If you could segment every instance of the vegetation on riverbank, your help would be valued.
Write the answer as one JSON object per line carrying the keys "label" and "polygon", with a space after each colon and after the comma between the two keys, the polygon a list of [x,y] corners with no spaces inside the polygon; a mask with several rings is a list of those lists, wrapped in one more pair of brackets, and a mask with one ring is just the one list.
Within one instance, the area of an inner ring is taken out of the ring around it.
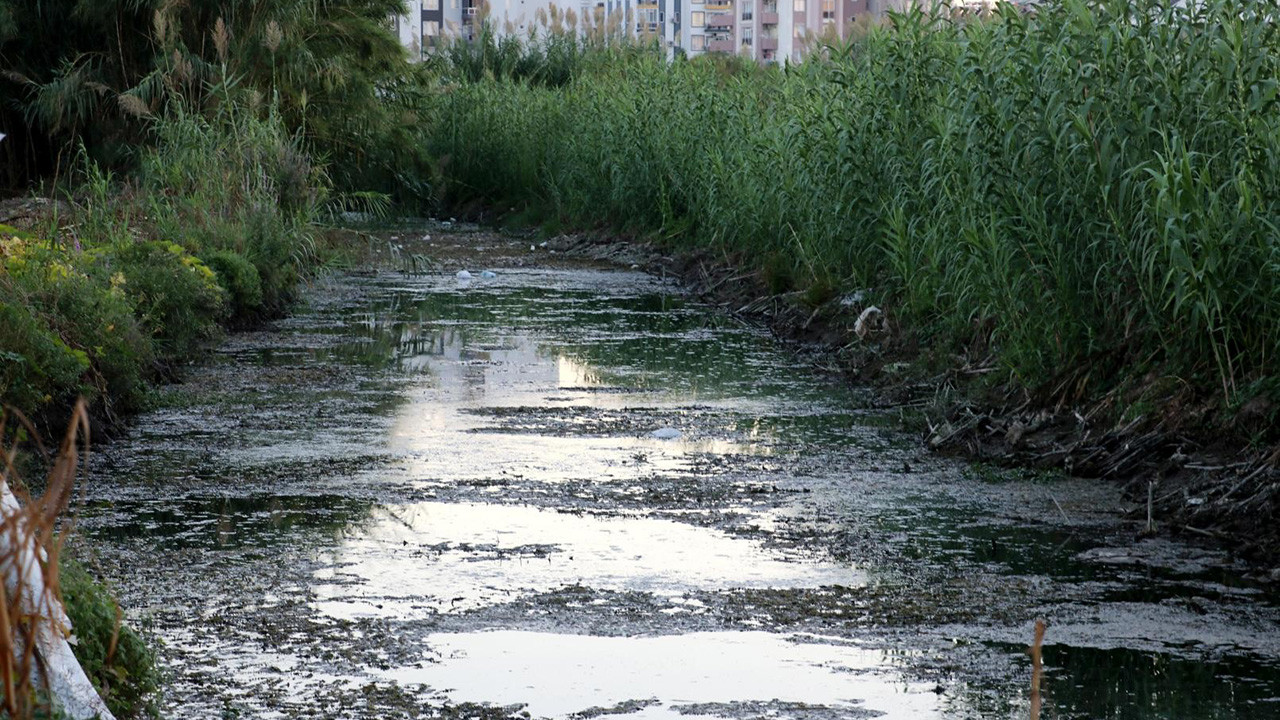
{"label": "vegetation on riverbank", "polygon": [[122,612],[107,586],[93,578],[82,563],[63,557],[61,561],[59,580],[61,595],[77,639],[75,654],[90,680],[98,690],[117,719],[157,717],[160,676],[154,653],[135,630],[124,623]]}
{"label": "vegetation on riverbank", "polygon": [[321,183],[298,144],[271,116],[177,114],[157,124],[155,146],[144,151],[135,174],[120,183],[87,160],[65,216],[50,218],[49,225],[28,231],[0,227],[0,311],[7,319],[0,328],[0,349],[7,361],[0,370],[0,398],[32,415],[68,408],[78,395],[92,400],[98,417],[110,418],[139,409],[145,400],[149,381],[169,376],[219,334],[220,324],[244,324],[282,312],[290,300],[301,268],[307,263]]}
{"label": "vegetation on riverbank", "polygon": [[[425,157],[409,139],[418,123],[406,102],[420,86],[385,18],[401,8],[397,0],[257,0],[250,3],[57,0],[34,3],[0,0],[0,159],[0,191],[34,195],[34,199],[1,201],[0,229],[0,407],[19,410],[47,438],[83,396],[95,420],[112,423],[146,405],[151,383],[173,378],[228,327],[241,327],[283,314],[316,258],[316,225],[323,212],[382,209],[393,196],[403,200],[430,197],[417,178],[427,176]],[[119,625],[118,610],[109,592],[74,564],[64,564],[60,580],[54,564],[44,572],[52,593],[60,590],[80,640],[76,657],[118,718],[152,713],[158,683],[151,655],[137,635]],[[39,711],[22,672],[22,686],[6,695],[13,718]],[[12,424],[0,429],[0,444],[17,443],[27,431]]]}
{"label": "vegetation on riverbank", "polygon": [[478,75],[454,60],[426,115],[432,154],[444,159],[445,185],[436,189],[449,203],[517,207],[554,225],[599,226],[656,235],[675,247],[702,249],[757,268],[775,292],[798,291],[814,307],[832,301],[882,308],[900,344],[930,348],[938,362],[964,367],[994,386],[1033,393],[1043,405],[1106,404],[1112,419],[1219,423],[1260,444],[1273,441],[1280,395],[1275,364],[1280,345],[1280,196],[1276,8],[1237,0],[1212,0],[1182,9],[1150,0],[1065,1],[1028,16],[1007,7],[981,22],[910,11],[820,59],[783,71],[732,61],[665,61],[655,52],[612,52],[609,62],[583,62],[571,81],[559,85],[496,70]]}
{"label": "vegetation on riverbank", "polygon": [[[55,453],[47,453],[22,414],[6,409],[0,412],[0,565],[5,569],[0,595],[0,702],[0,714],[7,718],[60,717],[59,707],[80,717],[107,709],[117,718],[156,717],[159,677],[154,654],[127,624],[108,588],[90,575],[84,565],[65,551],[71,531],[63,519],[85,474],[90,439],[87,406],[83,400],[76,402],[67,430]],[[73,654],[84,676],[66,661]],[[39,677],[51,678],[47,687],[36,682]]]}
{"label": "vegetation on riverbank", "polygon": [[325,212],[382,210],[392,198],[429,198],[418,178],[427,176],[425,156],[409,138],[418,125],[408,103],[421,86],[385,20],[399,5],[393,0],[347,0],[319,5],[301,0],[265,0],[231,7],[219,2],[93,3],[71,0],[32,5],[0,0],[0,86],[10,99],[0,107],[0,152],[14,187],[40,182],[46,195],[65,198],[22,228],[0,227],[0,354],[0,399],[36,418],[54,419],[80,394],[91,400],[94,417],[110,421],[143,406],[149,381],[170,378],[226,327],[244,327],[285,312],[298,281],[315,262],[315,225]]}

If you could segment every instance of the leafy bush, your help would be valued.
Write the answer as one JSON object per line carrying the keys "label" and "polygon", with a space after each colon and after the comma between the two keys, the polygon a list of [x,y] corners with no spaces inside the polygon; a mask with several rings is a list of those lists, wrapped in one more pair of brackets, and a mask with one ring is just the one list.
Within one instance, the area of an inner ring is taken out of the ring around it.
{"label": "leafy bush", "polygon": [[[27,357],[25,365],[32,368],[39,384],[12,388],[15,395],[37,405],[18,408],[32,413],[56,401],[64,403],[76,393],[109,398],[115,402],[112,410],[131,410],[140,407],[145,396],[144,370],[155,357],[149,339],[140,330],[134,316],[134,305],[117,278],[109,277],[97,255],[67,250],[47,241],[11,239],[5,246],[0,274],[0,286],[7,286],[18,307],[9,312],[19,323],[2,337],[6,340],[0,351]],[[70,362],[61,348],[65,346],[84,372],[74,383],[70,383]],[[49,368],[32,366],[42,361],[51,361]]]}
{"label": "leafy bush", "polygon": [[67,408],[78,394],[100,401],[99,411],[106,417],[139,409],[146,399],[147,383],[158,371],[190,357],[219,332],[217,322],[225,317],[224,293],[210,268],[174,243],[139,240],[118,241],[103,247],[73,248],[0,227],[0,341],[0,400],[35,416]]}
{"label": "leafy bush", "polygon": [[80,389],[82,377],[91,364],[84,351],[75,351],[53,332],[13,290],[11,282],[0,277],[0,398],[7,404],[35,412],[51,404],[68,405]]}
{"label": "leafy bush", "polygon": [[204,261],[214,272],[220,286],[224,289],[231,301],[232,309],[230,316],[233,321],[254,317],[263,304],[264,298],[261,280],[257,268],[243,256],[231,250],[218,250],[204,254]]}
{"label": "leafy bush", "polygon": [[165,361],[172,362],[190,357],[204,344],[218,335],[217,321],[223,317],[225,312],[223,292],[210,268],[176,244],[156,241],[138,241],[110,247],[106,255],[108,267],[119,272],[119,283],[133,302],[135,312],[143,327],[147,328],[155,340],[156,353]]}

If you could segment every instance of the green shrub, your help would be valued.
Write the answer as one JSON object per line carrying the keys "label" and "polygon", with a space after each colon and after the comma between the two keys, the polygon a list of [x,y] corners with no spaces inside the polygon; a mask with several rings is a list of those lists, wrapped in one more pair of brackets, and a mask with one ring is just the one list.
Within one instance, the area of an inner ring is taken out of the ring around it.
{"label": "green shrub", "polygon": [[257,268],[243,256],[231,250],[219,250],[205,254],[203,258],[206,264],[215,272],[218,282],[231,300],[232,308],[230,315],[233,320],[241,320],[255,316],[263,305],[264,298],[261,280]]}
{"label": "green shrub", "polygon": [[89,359],[83,351],[75,351],[53,332],[12,289],[9,281],[0,276],[0,400],[34,415],[50,405],[67,406],[81,390],[82,377],[90,367]]}
{"label": "green shrub", "polygon": [[138,241],[112,246],[105,256],[107,265],[124,279],[119,284],[132,301],[137,318],[155,340],[155,348],[160,360],[171,363],[193,356],[200,347],[218,335],[218,322],[225,314],[223,292],[210,268],[176,244],[156,241]]}
{"label": "green shrub", "polygon": [[[33,368],[48,384],[39,398],[25,392],[24,402],[40,401],[39,406],[18,408],[32,413],[56,398],[62,402],[78,393],[114,401],[110,410],[130,411],[142,406],[146,390],[144,368],[148,368],[155,358],[150,338],[141,331],[133,314],[133,303],[122,288],[122,278],[110,276],[107,268],[95,253],[67,250],[47,241],[31,240],[16,242],[12,239],[5,247],[0,277],[16,303],[26,310],[9,311],[18,324],[12,334],[13,346],[2,349],[27,357],[26,366],[45,360],[53,362],[49,369]],[[78,362],[83,358],[88,364],[78,382],[67,384],[69,364],[61,351],[50,351],[60,343],[68,347]],[[40,339],[39,324],[47,327],[47,338]]]}
{"label": "green shrub", "polygon": [[157,717],[156,696],[161,681],[154,654],[135,631],[122,623],[119,606],[106,586],[92,578],[79,563],[63,558],[60,563],[60,584],[65,608],[70,619],[77,642],[73,647],[76,657],[114,715],[122,720],[130,718]]}

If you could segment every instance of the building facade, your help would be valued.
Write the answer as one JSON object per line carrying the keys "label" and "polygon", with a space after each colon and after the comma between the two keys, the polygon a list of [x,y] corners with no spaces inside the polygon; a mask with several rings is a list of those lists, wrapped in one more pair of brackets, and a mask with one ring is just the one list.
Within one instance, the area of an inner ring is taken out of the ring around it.
{"label": "building facade", "polygon": [[552,17],[571,11],[574,22],[563,22],[584,31],[588,16],[594,25],[606,24],[634,36],[657,36],[670,53],[680,51],[691,57],[711,53],[743,55],[764,63],[798,62],[814,41],[826,37],[846,38],[852,26],[861,20],[875,18],[912,0],[582,0],[556,3],[551,0],[413,0],[407,4],[410,12],[394,20],[399,37],[414,58],[427,56],[445,36],[473,38],[480,22],[487,18],[495,33],[527,35]]}

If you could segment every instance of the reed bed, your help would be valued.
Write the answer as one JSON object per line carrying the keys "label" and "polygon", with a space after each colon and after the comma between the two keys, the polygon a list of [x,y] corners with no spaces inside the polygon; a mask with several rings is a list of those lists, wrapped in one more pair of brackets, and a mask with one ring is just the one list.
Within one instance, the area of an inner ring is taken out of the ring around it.
{"label": "reed bed", "polygon": [[1129,406],[1188,393],[1229,412],[1256,397],[1273,420],[1280,387],[1274,372],[1280,341],[1280,115],[1277,111],[1280,5],[1246,0],[1206,0],[1180,8],[1154,0],[1065,0],[1031,15],[1005,6],[987,18],[956,17],[919,9],[893,15],[858,40],[828,47],[803,64],[782,70],[707,58],[669,62],[658,52],[610,52],[609,62],[591,62],[595,50],[585,43],[570,81],[554,84],[445,64],[439,91],[426,98],[430,151],[442,159],[444,199],[532,209],[553,223],[612,226],[662,236],[675,245],[725,252],[759,266],[776,290],[805,289],[814,303],[857,292],[939,352],[999,370],[991,376],[1069,403],[1113,394]]}

